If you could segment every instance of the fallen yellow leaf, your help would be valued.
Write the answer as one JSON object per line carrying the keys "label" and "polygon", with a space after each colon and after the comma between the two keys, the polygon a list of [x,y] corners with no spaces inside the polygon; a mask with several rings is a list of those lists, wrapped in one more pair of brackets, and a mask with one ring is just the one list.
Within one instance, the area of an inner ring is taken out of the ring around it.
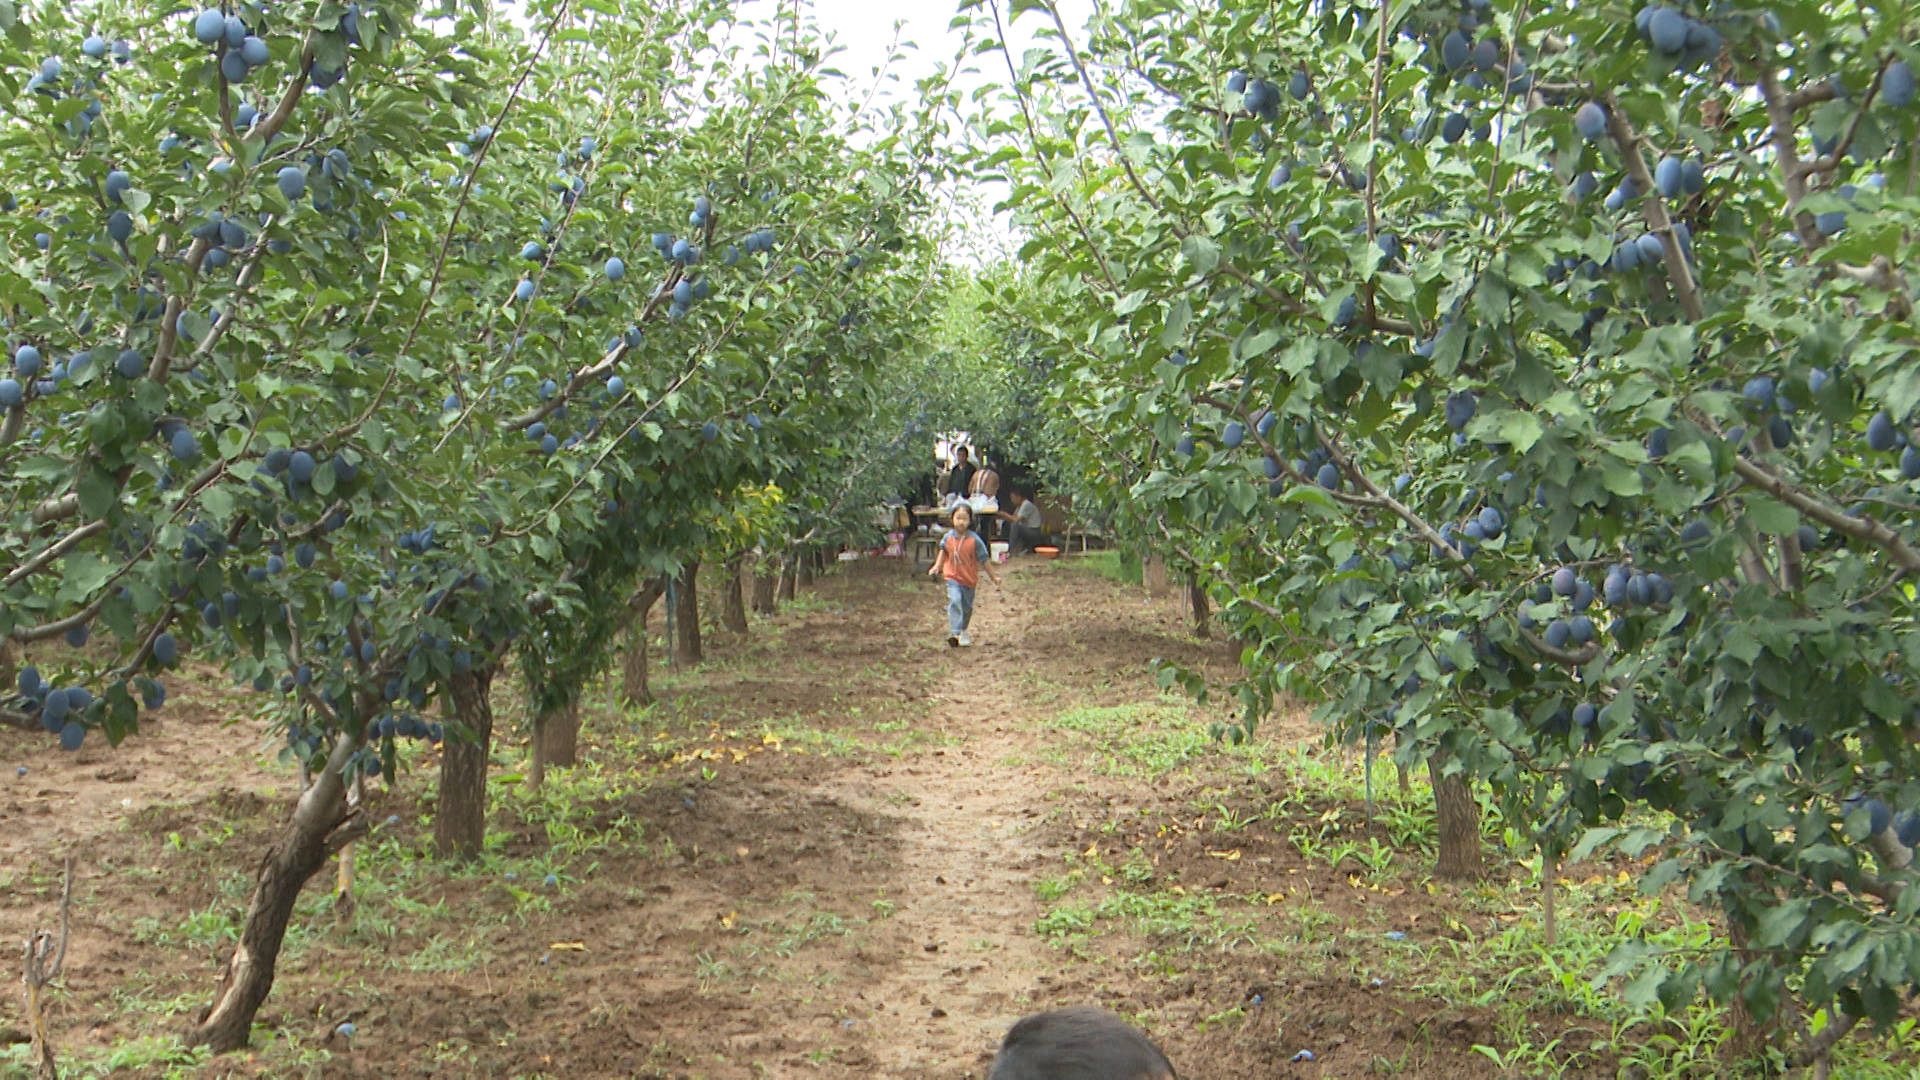
{"label": "fallen yellow leaf", "polygon": [[1212,857],[1228,861],[1238,861],[1241,857],[1241,852],[1237,849],[1226,851],[1215,851],[1211,850],[1207,853]]}
{"label": "fallen yellow leaf", "polygon": [[725,915],[720,917],[720,922],[724,929],[732,929],[736,923],[737,913],[731,911]]}
{"label": "fallen yellow leaf", "polygon": [[574,941],[576,942],[557,942],[551,943],[548,947],[550,951],[585,952],[586,948],[584,942]]}

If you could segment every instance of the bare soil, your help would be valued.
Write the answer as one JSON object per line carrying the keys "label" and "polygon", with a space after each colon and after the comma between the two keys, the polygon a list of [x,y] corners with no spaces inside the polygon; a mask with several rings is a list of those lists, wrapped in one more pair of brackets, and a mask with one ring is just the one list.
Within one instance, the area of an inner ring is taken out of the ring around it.
{"label": "bare soil", "polygon": [[[532,802],[497,796],[488,861],[460,869],[424,857],[436,770],[431,752],[375,799],[390,856],[362,863],[355,913],[330,909],[331,873],[311,883],[252,1050],[182,1070],[189,1076],[454,1077],[983,1077],[1001,1033],[1021,1014],[1070,1003],[1103,1003],[1138,1021],[1188,1078],[1502,1075],[1473,1045],[1501,1040],[1492,1008],[1454,1005],[1360,970],[1341,950],[1358,935],[1431,939],[1493,928],[1407,854],[1402,879],[1364,881],[1359,866],[1304,859],[1274,822],[1222,831],[1222,816],[1253,820],[1286,795],[1286,780],[1205,743],[1173,764],[1127,769],[1110,737],[1063,720],[1091,709],[1157,708],[1153,737],[1176,740],[1227,716],[1160,693],[1148,663],[1161,656],[1228,678],[1238,650],[1192,637],[1179,604],[1060,564],[1013,563],[1004,590],[983,583],[971,650],[946,645],[942,590],[898,563],[873,559],[821,579],[810,602],[760,621],[743,640],[715,633],[702,669],[656,678],[669,697],[646,713],[621,712],[598,693],[588,710],[576,783],[598,776],[585,831],[625,827],[628,838],[566,865],[551,888],[536,877],[557,833]],[[54,919],[59,859],[71,851],[77,865],[72,948],[49,1021],[62,1054],[94,1061],[138,1038],[163,1039],[206,999],[228,927],[244,909],[247,876],[294,790],[255,713],[263,701],[206,670],[176,690],[160,721],[119,748],[91,744],[70,756],[36,733],[0,731],[0,939],[17,942]],[[1115,870],[1132,860],[1140,895],[1207,906],[1189,921],[1110,918],[1063,930],[1046,884],[1081,874],[1060,903],[1093,908],[1123,891]],[[1263,727],[1255,747],[1275,750],[1311,736],[1297,715]],[[24,1027],[17,979],[0,996],[0,1038]],[[521,769],[525,743],[512,739],[495,754],[501,774]],[[1358,808],[1316,804],[1301,813],[1358,815]],[[501,729],[522,715],[504,688]],[[1549,1015],[1536,1021],[1549,1038],[1570,1026]],[[120,1075],[164,1075],[153,1063]]]}

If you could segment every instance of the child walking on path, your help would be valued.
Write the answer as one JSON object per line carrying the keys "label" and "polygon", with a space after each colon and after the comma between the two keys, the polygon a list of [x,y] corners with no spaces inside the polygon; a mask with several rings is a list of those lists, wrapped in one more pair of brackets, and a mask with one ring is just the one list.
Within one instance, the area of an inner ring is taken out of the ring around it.
{"label": "child walking on path", "polygon": [[949,646],[968,646],[972,644],[968,632],[979,573],[983,566],[997,588],[1002,583],[991,563],[988,545],[972,528],[972,511],[963,502],[953,511],[951,528],[942,539],[939,552],[928,574],[933,577],[944,573],[949,601],[948,612],[950,631]]}

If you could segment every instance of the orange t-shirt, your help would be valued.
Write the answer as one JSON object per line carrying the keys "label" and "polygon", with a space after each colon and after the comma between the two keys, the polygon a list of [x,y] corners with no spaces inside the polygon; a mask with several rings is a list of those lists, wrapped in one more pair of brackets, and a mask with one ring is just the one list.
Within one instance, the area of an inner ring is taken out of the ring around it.
{"label": "orange t-shirt", "polygon": [[968,588],[977,588],[981,560],[985,543],[978,535],[970,530],[964,534],[950,529],[941,543],[945,554],[944,575],[946,579],[955,581]]}

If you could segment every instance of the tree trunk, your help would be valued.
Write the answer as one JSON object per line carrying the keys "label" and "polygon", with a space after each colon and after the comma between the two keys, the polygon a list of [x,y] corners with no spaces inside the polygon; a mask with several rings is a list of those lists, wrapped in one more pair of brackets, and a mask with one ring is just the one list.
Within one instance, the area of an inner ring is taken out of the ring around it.
{"label": "tree trunk", "polygon": [[1205,639],[1210,637],[1210,601],[1203,583],[1197,571],[1189,575],[1188,586],[1188,593],[1196,636]]}
{"label": "tree trunk", "polygon": [[493,721],[490,698],[491,683],[498,669],[488,666],[453,675],[451,682],[451,715],[443,747],[440,783],[434,824],[436,849],[442,857],[469,858],[479,855],[484,841],[486,812],[486,785]]}
{"label": "tree trunk", "polygon": [[20,658],[20,649],[17,643],[6,637],[0,637],[0,694],[10,693],[17,684],[17,677]]}
{"label": "tree trunk", "polygon": [[811,547],[799,549],[795,561],[796,566],[795,577],[795,587],[811,587],[814,579],[813,551]]}
{"label": "tree trunk", "polygon": [[648,679],[648,621],[651,609],[664,591],[664,578],[647,582],[629,601],[633,622],[629,630],[628,645],[623,657],[622,668],[622,695],[627,705],[645,707],[653,702]]}
{"label": "tree trunk", "polygon": [[1166,596],[1170,590],[1166,563],[1162,558],[1149,553],[1143,559],[1142,566],[1143,582],[1151,599],[1160,599]]}
{"label": "tree trunk", "polygon": [[[350,919],[354,909],[355,867],[355,853],[358,843],[350,842],[341,847],[338,854],[334,910],[337,916]],[[363,774],[354,778],[350,785],[349,803],[356,805],[363,803],[365,796],[365,778]]]}
{"label": "tree trunk", "polygon": [[639,622],[630,630],[628,642],[622,661],[622,696],[626,704],[633,707],[644,707],[653,703],[648,676],[648,632],[644,622]]}
{"label": "tree trunk", "polygon": [[542,785],[547,767],[570,767],[576,764],[579,723],[578,702],[576,698],[561,707],[542,711],[535,717],[531,741],[531,762],[527,780],[528,786],[537,789]]}
{"label": "tree trunk", "polygon": [[1483,863],[1478,824],[1478,807],[1464,774],[1444,776],[1442,759],[1436,756],[1428,759],[1428,768],[1435,799],[1438,842],[1437,872],[1441,877],[1459,880],[1478,880],[1483,874]]}
{"label": "tree trunk", "polygon": [[695,560],[687,563],[677,584],[675,604],[675,660],[681,667],[699,664],[702,658],[697,587],[699,563]]}
{"label": "tree trunk", "polygon": [[752,607],[755,612],[765,615],[772,615],[775,611],[775,591],[779,573],[777,564],[774,559],[766,555],[761,555],[757,561],[754,571],[754,582],[752,596]]}
{"label": "tree trunk", "polygon": [[787,602],[793,601],[796,595],[797,563],[797,549],[789,549],[788,553],[782,558],[779,573],[778,586],[779,600]]}
{"label": "tree trunk", "polygon": [[336,737],[330,763],[298,799],[293,813],[258,865],[255,885],[240,939],[220,969],[213,1002],[198,1013],[182,1037],[187,1047],[205,1045],[218,1054],[246,1047],[254,1017],[271,990],[277,959],[295,903],[304,885],[323,867],[330,856],[366,830],[358,807],[349,807],[341,770],[360,742],[345,734]]}
{"label": "tree trunk", "polygon": [[737,556],[725,563],[726,573],[723,583],[723,623],[730,632],[743,637],[749,631],[744,588],[742,578],[745,556]]}

